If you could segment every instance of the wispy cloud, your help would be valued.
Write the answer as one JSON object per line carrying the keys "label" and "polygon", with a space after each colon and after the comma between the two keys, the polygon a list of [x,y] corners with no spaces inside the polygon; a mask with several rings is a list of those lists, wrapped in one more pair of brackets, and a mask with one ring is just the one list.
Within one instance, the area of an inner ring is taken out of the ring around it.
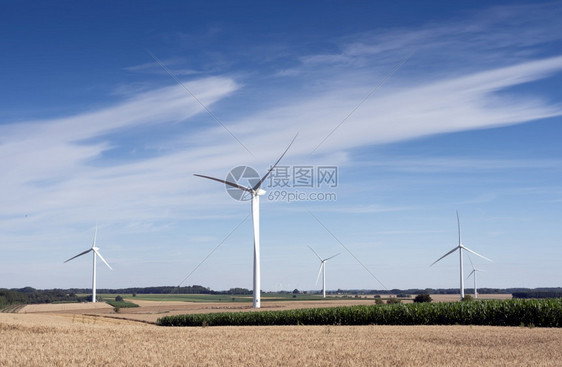
{"label": "wispy cloud", "polygon": [[334,43],[340,48],[338,52],[306,55],[301,57],[304,68],[317,68],[323,65],[338,65],[350,67],[369,68],[374,62],[378,65],[392,64],[397,55],[415,51],[420,65],[426,66],[425,71],[433,75],[437,72],[447,72],[453,61],[456,65],[456,69],[462,68],[466,71],[485,65],[490,66],[498,62],[518,63],[541,54],[540,46],[549,43],[562,41],[559,20],[562,15],[562,7],[558,1],[553,3],[498,6],[489,9],[485,12],[467,13],[465,17],[438,23],[429,23],[416,28],[396,28],[343,36]]}
{"label": "wispy cloud", "polygon": [[[194,69],[185,68],[186,60],[179,58],[169,58],[161,62],[165,63],[170,69],[172,69],[175,75],[180,76],[191,76],[201,74],[201,72]],[[138,73],[151,74],[165,75],[166,73],[157,62],[149,62],[136,65],[128,66],[123,69],[130,72]]]}
{"label": "wispy cloud", "polygon": [[402,206],[387,206],[376,204],[370,204],[366,205],[358,205],[354,206],[348,205],[329,205],[309,207],[306,209],[315,212],[341,213],[348,214],[368,214],[379,213],[400,212],[414,209],[412,207]]}
{"label": "wispy cloud", "polygon": [[[105,137],[145,125],[155,125],[185,120],[201,112],[201,106],[187,96],[181,86],[173,86],[142,93],[114,106],[65,118],[0,126],[0,155],[4,157],[0,165],[0,170],[4,173],[2,203],[2,213],[7,216],[48,213],[54,211],[67,214],[88,212],[87,207],[109,205],[120,196],[124,201],[122,206],[131,219],[137,217],[135,208],[129,206],[146,190],[145,203],[152,197],[158,197],[158,205],[166,205],[167,190],[177,185],[184,186],[184,182],[178,183],[176,178],[170,177],[171,172],[179,163],[177,157],[155,158],[129,164],[104,164],[101,155],[112,147]],[[197,91],[199,98],[209,105],[229,95],[238,87],[231,79],[211,78],[191,83],[191,88]],[[99,164],[94,164],[97,160],[102,160]],[[80,219],[80,215],[70,218]]]}
{"label": "wispy cloud", "polygon": [[[404,80],[399,81],[400,87],[392,86],[385,88],[375,97],[363,104],[346,123],[344,127],[336,131],[318,150],[323,153],[340,149],[349,149],[367,145],[394,142],[430,135],[509,125],[562,115],[562,107],[536,96],[522,96],[506,93],[508,88],[544,78],[562,71],[562,57],[553,57],[479,72],[466,75],[411,85]],[[250,117],[239,123],[235,131],[248,131],[263,126],[263,121],[268,121],[270,128],[261,134],[262,148],[282,130],[292,129],[301,131],[300,139],[308,141],[311,147],[317,145],[357,104],[372,87],[365,85],[366,76],[362,84],[350,84],[333,91],[311,95],[284,106],[279,106]],[[336,76],[343,86],[346,74]]]}
{"label": "wispy cloud", "polygon": [[[262,168],[273,161],[294,132],[300,131],[299,139],[287,157],[306,157],[310,152],[310,147],[329,131],[338,120],[333,116],[343,116],[365,89],[359,86],[317,96],[265,110],[230,123],[229,127],[243,138],[254,151],[266,153],[248,162],[248,155],[231,141],[225,141],[225,131],[212,123],[192,129],[183,138],[188,147],[145,159],[137,162],[93,165],[112,145],[105,137],[144,125],[182,121],[189,124],[190,118],[201,112],[201,106],[189,98],[179,85],[141,93],[116,106],[65,118],[2,126],[0,150],[5,159],[0,165],[7,178],[2,206],[5,215],[33,213],[64,212],[78,220],[88,207],[93,211],[118,205],[119,209],[112,210],[113,216],[135,220],[167,211],[171,217],[190,215],[185,209],[210,198],[210,203],[222,201],[202,189],[205,185],[191,179],[194,172],[223,175],[234,165],[248,163]],[[320,148],[321,155],[376,144],[405,140],[428,135],[513,124],[560,115],[562,109],[537,98],[512,98],[493,94],[511,86],[545,77],[562,69],[562,57],[555,57],[410,87],[390,90],[370,103],[365,103],[357,113]],[[427,160],[421,164],[417,162],[396,162],[403,169],[435,169],[472,166],[491,169],[510,165],[537,165],[537,162]],[[192,88],[207,106],[237,91],[237,83],[230,79],[213,78],[194,82]],[[491,97],[496,98],[493,105],[489,102]],[[189,196],[185,186],[191,185]]]}
{"label": "wispy cloud", "polygon": [[451,158],[433,158],[429,157],[419,158],[397,158],[393,159],[388,159],[384,161],[379,161],[363,162],[363,164],[372,167],[382,167],[388,170],[396,171],[415,172],[436,172],[447,171],[445,172],[467,171],[472,172],[487,171],[510,170],[515,169],[519,170],[523,169],[528,170],[562,170],[562,161],[557,159],[496,159],[490,158],[472,159],[449,157]]}

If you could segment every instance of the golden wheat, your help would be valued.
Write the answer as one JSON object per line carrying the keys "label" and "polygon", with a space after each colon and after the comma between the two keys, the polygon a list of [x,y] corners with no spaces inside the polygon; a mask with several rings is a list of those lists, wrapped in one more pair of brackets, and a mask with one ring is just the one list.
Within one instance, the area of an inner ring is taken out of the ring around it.
{"label": "golden wheat", "polygon": [[178,328],[163,328],[152,325],[85,315],[21,314],[0,314],[0,366],[65,366],[69,365],[112,366],[151,366],[155,365],[178,366],[222,366],[226,365],[311,366],[336,365],[345,366],[390,365],[466,366],[470,365],[489,366],[514,365],[559,366],[562,359],[562,329],[481,327],[459,326],[373,326],[343,327],[329,326]]}

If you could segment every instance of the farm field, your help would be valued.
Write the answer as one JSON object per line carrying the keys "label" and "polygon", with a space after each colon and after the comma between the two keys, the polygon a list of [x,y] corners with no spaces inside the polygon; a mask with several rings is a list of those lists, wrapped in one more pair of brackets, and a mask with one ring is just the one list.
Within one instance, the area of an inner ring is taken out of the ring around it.
{"label": "farm field", "polygon": [[[134,297],[131,295],[122,295],[132,301],[137,300],[168,301],[201,302],[245,302],[252,303],[253,297],[252,295],[220,295],[198,294],[138,294]],[[275,295],[263,295],[261,298],[262,302],[291,301],[322,300],[322,297],[318,295],[305,295],[299,294],[297,297],[293,298],[292,294],[277,294]],[[115,297],[115,295],[104,294],[103,296],[108,298]]]}
{"label": "farm field", "polygon": [[[135,297],[123,295],[124,299],[137,304],[141,307],[121,309],[119,313],[115,313],[112,306],[102,302],[90,303],[49,304],[27,305],[17,312],[22,313],[40,313],[86,315],[94,315],[155,323],[159,317],[182,314],[229,312],[286,310],[304,308],[330,307],[373,304],[374,298],[351,298],[329,297],[325,300],[321,298],[302,300],[288,298],[284,300],[273,298],[266,301],[267,297],[262,298],[262,308],[258,310],[251,309],[252,301],[251,296],[247,298],[247,302],[237,301],[225,301],[216,302],[202,301],[210,298],[204,295],[200,296],[196,295],[144,295]],[[435,302],[443,302],[454,301],[458,299],[458,295],[431,295]],[[493,295],[482,295],[481,299],[501,299],[512,298],[507,294],[497,294]],[[195,297],[201,297],[196,303],[190,300]],[[106,297],[115,297],[115,295],[102,295]],[[242,295],[237,297],[245,299]],[[402,302],[413,302],[410,300]]]}
{"label": "farm field", "polygon": [[93,315],[155,323],[158,318],[171,315],[201,313],[254,311],[256,312],[272,310],[287,310],[301,308],[330,307],[363,304],[373,304],[373,300],[359,299],[303,301],[288,301],[264,302],[259,310],[253,310],[251,300],[247,303],[231,302],[197,302],[173,301],[150,301],[125,297],[127,301],[132,301],[141,307],[121,309],[119,313],[115,313],[112,306],[102,302],[74,304],[50,304],[28,305],[17,311],[21,314],[45,313],[52,314],[83,315]]}
{"label": "farm field", "polygon": [[354,366],[366,365],[487,366],[509,365],[558,366],[562,357],[562,329],[514,327],[441,326],[328,326],[248,327],[166,328],[138,322],[75,314],[14,314],[0,313],[0,332],[3,340],[0,346],[0,366],[42,365],[108,365],[117,366],[136,365],[140,366],[157,365],[179,366],[270,365],[318,366],[329,365]]}
{"label": "farm field", "polygon": [[[459,301],[460,297],[458,294],[431,294],[432,302],[452,302]],[[513,295],[509,294],[479,294],[477,299],[487,299],[485,300],[492,299],[511,299]],[[464,293],[471,296],[472,296],[472,293]]]}

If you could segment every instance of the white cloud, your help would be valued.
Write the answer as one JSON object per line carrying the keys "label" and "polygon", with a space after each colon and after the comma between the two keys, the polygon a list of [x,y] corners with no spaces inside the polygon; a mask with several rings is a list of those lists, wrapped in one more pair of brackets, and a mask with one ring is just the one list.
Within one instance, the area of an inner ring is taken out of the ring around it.
{"label": "white cloud", "polygon": [[519,169],[532,170],[562,170],[562,161],[555,159],[500,159],[484,158],[478,159],[452,158],[433,158],[425,157],[423,158],[398,158],[389,160],[372,162],[363,162],[363,164],[373,167],[383,167],[386,169],[397,171],[418,172],[435,172],[444,171],[448,172],[457,171],[490,171]]}
{"label": "white cloud", "polygon": [[[179,76],[189,76],[193,75],[200,74],[200,71],[183,67],[186,62],[185,60],[178,58],[169,58],[162,61],[164,65],[171,69],[174,75]],[[154,74],[167,75],[167,72],[163,69],[159,63],[155,62],[151,62],[125,67],[124,70],[131,72],[139,73]],[[178,66],[182,67],[184,68],[179,68]]]}
{"label": "white cloud", "polygon": [[[525,122],[562,115],[562,107],[533,96],[517,96],[504,93],[505,89],[525,83],[541,79],[558,72],[562,69],[562,57],[554,57],[441,80],[423,84],[409,85],[403,80],[400,87],[383,87],[371,96],[318,150],[323,153],[343,149],[351,149],[371,144],[388,143],[430,135],[452,132],[495,127]],[[344,89],[317,95],[259,113],[240,122],[232,129],[245,135],[253,131],[259,131],[250,142],[250,146],[257,146],[256,151],[267,151],[271,141],[279,141],[279,137],[291,131],[300,131],[299,140],[307,142],[309,152],[301,144],[299,153],[308,153],[328,135],[357,105],[370,91],[369,85],[349,85]],[[346,74],[339,76],[340,80],[345,80]],[[267,128],[263,127],[267,120]]]}
{"label": "white cloud", "polygon": [[317,68],[323,65],[338,65],[370,68],[373,64],[381,65],[395,63],[396,55],[415,51],[418,58],[423,58],[419,62],[427,66],[425,71],[429,72],[433,69],[430,65],[436,66],[446,73],[450,68],[446,66],[454,60],[456,68],[465,67],[467,63],[473,68],[480,65],[490,65],[497,62],[521,62],[539,53],[540,46],[548,43],[559,42],[562,38],[559,22],[562,12],[562,8],[559,3],[531,4],[500,6],[493,7],[484,12],[475,13],[445,22],[428,23],[415,28],[399,28],[379,29],[375,31],[343,36],[339,40],[339,52],[301,56],[304,66],[310,69]]}
{"label": "white cloud", "polygon": [[[151,196],[147,194],[152,189],[162,194],[157,200],[165,204],[165,192],[175,185],[185,185],[170,177],[170,170],[179,164],[176,157],[164,159],[150,159],[140,163],[104,167],[91,164],[94,159],[99,159],[102,153],[112,146],[102,138],[112,134],[117,134],[124,129],[133,129],[146,124],[160,124],[183,120],[202,112],[202,107],[189,96],[181,86],[173,86],[142,93],[114,106],[103,109],[65,118],[1,126],[0,131],[1,140],[0,153],[4,158],[0,164],[0,169],[4,174],[2,203],[0,211],[7,216],[17,214],[53,212],[65,213],[81,211],[105,200],[115,203],[118,198],[123,199],[124,208],[145,192],[147,201]],[[189,88],[195,91],[202,102],[208,106],[229,95],[238,87],[232,80],[223,78],[210,78],[187,84]],[[129,207],[126,211],[134,215],[135,209]],[[72,217],[78,221],[83,218]]]}
{"label": "white cloud", "polygon": [[[143,220],[190,216],[222,205],[228,198],[220,196],[221,187],[217,184],[216,192],[208,192],[209,184],[193,178],[193,172],[223,177],[229,169],[240,164],[248,164],[262,171],[277,158],[296,131],[301,131],[298,139],[285,161],[312,159],[307,155],[353,107],[366,91],[365,86],[330,93],[263,111],[230,124],[229,128],[254,152],[259,152],[258,158],[252,158],[225,130],[209,117],[210,125],[199,127],[184,137],[185,148],[170,151],[162,155],[129,163],[94,165],[90,164],[112,146],[103,137],[146,124],[158,124],[180,121],[189,124],[189,118],[201,112],[201,108],[179,85],[142,93],[116,106],[66,118],[3,127],[1,154],[7,158],[0,165],[7,178],[1,209],[4,215],[35,213],[72,213],[73,220],[89,220],[99,211],[110,209],[112,219]],[[562,57],[556,57],[406,88],[387,90],[369,100],[320,147],[320,160],[336,153],[368,145],[398,141],[434,134],[492,127],[529,121],[562,114],[561,108],[533,98],[501,98],[493,93],[515,85],[545,77],[562,69]],[[207,106],[235,92],[237,84],[230,79],[215,78],[198,81],[189,86]],[[416,166],[422,169],[435,169],[452,163],[432,160]],[[510,163],[487,161],[473,164],[493,168]],[[453,165],[470,165],[474,163],[455,161]],[[338,157],[340,165],[348,158],[344,155]],[[489,102],[491,97],[496,98],[493,105]],[[402,162],[402,167],[407,167],[409,162]],[[208,204],[200,207],[205,200]]]}

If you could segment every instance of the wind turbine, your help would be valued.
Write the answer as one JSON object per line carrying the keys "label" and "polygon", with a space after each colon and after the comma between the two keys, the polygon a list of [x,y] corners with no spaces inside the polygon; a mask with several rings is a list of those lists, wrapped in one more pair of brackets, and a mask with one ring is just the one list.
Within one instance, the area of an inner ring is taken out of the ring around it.
{"label": "wind turbine", "polygon": [[321,272],[323,276],[323,286],[322,290],[323,298],[326,298],[326,263],[328,260],[333,258],[339,255],[340,253],[337,254],[332,256],[325,259],[322,259],[316,252],[312,247],[308,246],[315,255],[317,256],[321,263],[320,266],[316,282],[317,285]]}
{"label": "wind turbine", "polygon": [[259,224],[259,197],[265,194],[265,190],[261,189],[261,185],[285,155],[295,140],[298,134],[297,134],[278,160],[256,184],[252,186],[243,186],[236,183],[208,176],[197,174],[193,174],[196,176],[220,182],[232,187],[237,188],[251,195],[251,208],[253,224],[254,240],[253,289],[253,308],[260,308],[260,292],[261,288],[260,265],[260,247]]}
{"label": "wind turbine", "polygon": [[92,251],[93,259],[93,266],[92,287],[92,302],[96,303],[96,257],[98,257],[112,270],[111,266],[105,260],[100,253],[98,247],[96,247],[97,229],[97,224],[95,232],[93,243],[91,248],[65,261],[64,263],[68,262],[73,259],[86,254]]}
{"label": "wind turbine", "polygon": [[463,249],[486,260],[493,261],[487,258],[464,246],[461,242],[460,219],[457,210],[458,233],[458,237],[459,241],[458,246],[457,246],[438,259],[433,263],[429,266],[432,266],[439,261],[454,252],[459,250],[460,272],[460,293],[461,301],[464,297],[464,286],[463,263]]}
{"label": "wind turbine", "polygon": [[475,299],[478,298],[477,288],[477,284],[476,273],[478,272],[482,272],[484,271],[476,268],[475,268],[471,260],[470,256],[469,255],[469,260],[471,264],[473,270],[472,271],[468,276],[466,279],[470,278],[471,275],[473,275],[474,285],[474,297]]}

